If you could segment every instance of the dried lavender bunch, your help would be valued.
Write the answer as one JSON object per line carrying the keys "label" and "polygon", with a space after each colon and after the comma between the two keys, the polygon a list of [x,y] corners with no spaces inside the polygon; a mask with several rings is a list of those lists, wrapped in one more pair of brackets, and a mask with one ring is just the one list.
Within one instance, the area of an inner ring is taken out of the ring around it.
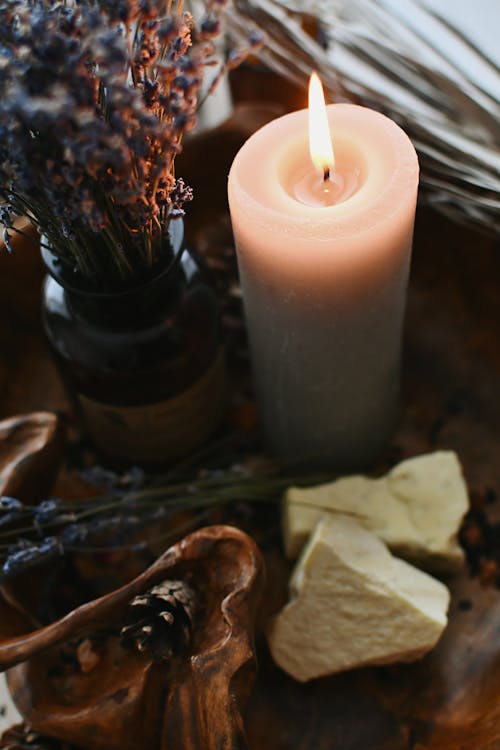
{"label": "dried lavender bunch", "polygon": [[[92,287],[111,288],[142,279],[156,264],[170,261],[169,223],[183,214],[185,205],[192,197],[191,189],[175,176],[174,165],[185,134],[193,128],[205,69],[217,65],[213,41],[221,32],[224,0],[204,0],[204,13],[197,23],[183,8],[183,0],[40,0],[0,0],[0,204],[0,216],[8,249],[13,214],[26,214],[38,227],[48,245],[66,269],[86,279]],[[211,73],[216,81],[222,68],[233,66],[234,54],[229,54],[228,60]]]}

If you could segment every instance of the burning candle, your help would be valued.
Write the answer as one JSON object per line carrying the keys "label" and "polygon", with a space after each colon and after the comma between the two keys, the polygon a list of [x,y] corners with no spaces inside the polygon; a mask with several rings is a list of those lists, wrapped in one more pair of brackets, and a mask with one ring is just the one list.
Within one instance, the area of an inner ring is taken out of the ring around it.
{"label": "burning candle", "polygon": [[[313,80],[310,87],[310,108],[276,119],[252,135],[236,156],[229,175],[229,203],[237,252],[260,416],[269,446],[277,455],[309,458],[342,470],[360,467],[371,461],[387,439],[394,425],[398,401],[401,339],[418,183],[418,160],[409,138],[395,123],[375,111],[354,105],[337,104],[321,109],[321,85]],[[308,147],[308,116],[311,123]]]}

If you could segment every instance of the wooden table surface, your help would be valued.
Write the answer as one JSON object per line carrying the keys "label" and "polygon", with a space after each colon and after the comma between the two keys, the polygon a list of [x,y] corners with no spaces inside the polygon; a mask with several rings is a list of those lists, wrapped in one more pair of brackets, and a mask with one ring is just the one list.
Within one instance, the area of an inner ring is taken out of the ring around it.
{"label": "wooden table surface", "polygon": [[[252,750],[411,750],[498,750],[500,746],[500,591],[483,587],[465,571],[446,580],[452,593],[448,627],[436,649],[418,664],[358,670],[303,686],[293,682],[272,665],[266,651],[262,661],[258,686],[252,703],[248,724]],[[419,211],[406,323],[403,386],[403,410],[396,440],[410,455],[442,447],[458,451],[469,486],[476,489],[495,488],[499,498],[490,510],[498,515],[500,502],[500,247],[474,233],[455,226],[426,211]]]}
{"label": "wooden table surface", "polygon": [[[447,580],[452,593],[449,625],[435,651],[415,665],[365,669],[303,685],[294,682],[271,663],[262,633],[266,618],[286,597],[287,566],[278,549],[268,552],[268,589],[265,593],[258,636],[259,677],[246,717],[250,750],[495,750],[500,750],[500,591],[483,587],[465,571]],[[470,488],[495,488],[500,495],[500,339],[500,248],[493,241],[473,231],[452,224],[432,212],[419,207],[405,331],[402,414],[395,442],[407,456],[443,447],[459,453]],[[12,256],[0,251],[0,343],[3,354],[0,364],[0,417],[37,409],[69,411],[68,402],[43,340],[39,317],[39,293],[44,273],[36,250],[23,242]],[[245,130],[258,120],[248,110],[235,127],[188,146],[182,174],[198,191],[188,222],[193,228],[225,218],[225,179],[228,166]],[[467,610],[461,602],[471,602]]]}

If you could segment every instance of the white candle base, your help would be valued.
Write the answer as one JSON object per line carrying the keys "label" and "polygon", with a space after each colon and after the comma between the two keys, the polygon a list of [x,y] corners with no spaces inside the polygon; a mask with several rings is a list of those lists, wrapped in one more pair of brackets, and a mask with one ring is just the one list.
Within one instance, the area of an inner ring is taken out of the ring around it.
{"label": "white candle base", "polygon": [[[409,254],[393,258],[401,261],[390,269],[392,279],[371,276],[371,284],[363,285],[363,289],[347,288],[344,294],[337,294],[334,309],[329,296],[312,289],[308,298],[297,300],[297,290],[292,287],[284,288],[284,278],[274,283],[258,283],[243,255],[239,260],[257,399],[266,443],[273,453],[280,456],[302,459],[308,463],[342,471],[364,468],[375,458],[389,438],[397,417],[399,400],[401,336]],[[365,307],[359,304],[360,296],[370,301]]]}

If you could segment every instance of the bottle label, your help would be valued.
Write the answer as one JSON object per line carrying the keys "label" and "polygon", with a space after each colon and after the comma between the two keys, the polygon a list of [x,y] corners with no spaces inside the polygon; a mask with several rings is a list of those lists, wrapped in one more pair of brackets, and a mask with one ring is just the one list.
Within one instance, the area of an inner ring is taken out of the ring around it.
{"label": "bottle label", "polygon": [[108,455],[132,461],[145,462],[171,461],[187,455],[206,440],[221,420],[226,404],[226,383],[224,353],[222,347],[212,364],[203,376],[187,390],[165,401],[149,405],[129,407],[105,404],[80,394],[78,398],[83,411],[86,428],[98,448]]}

